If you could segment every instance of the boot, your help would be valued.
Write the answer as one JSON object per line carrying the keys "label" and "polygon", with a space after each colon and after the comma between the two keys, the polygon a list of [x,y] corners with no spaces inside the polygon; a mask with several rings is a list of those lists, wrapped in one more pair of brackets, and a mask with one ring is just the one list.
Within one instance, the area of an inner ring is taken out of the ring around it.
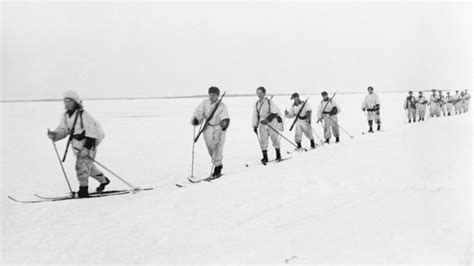
{"label": "boot", "polygon": [[301,142],[296,142],[297,146],[297,149],[301,149],[302,147]]}
{"label": "boot", "polygon": [[379,123],[377,126],[377,131],[380,131],[381,129],[381,125]]}
{"label": "boot", "polygon": [[77,191],[78,198],[85,198],[89,197],[88,186],[80,186],[79,189],[78,193]]}
{"label": "boot", "polygon": [[339,143],[339,137],[336,137],[336,141],[334,142]]}
{"label": "boot", "polygon": [[310,144],[312,149],[315,149],[316,147],[316,145],[313,138],[311,141],[310,139]]}
{"label": "boot", "polygon": [[411,123],[411,119],[409,119],[408,123]]}
{"label": "boot", "polygon": [[105,182],[100,184],[96,189],[96,192],[99,193],[103,192],[105,188],[110,182],[110,181],[106,176],[105,178]]}
{"label": "boot", "polygon": [[330,140],[329,138],[325,140],[325,143],[329,144]]}
{"label": "boot", "polygon": [[212,178],[218,178],[222,175],[221,172],[221,171],[223,167],[223,165],[218,165],[220,166],[216,166],[214,169],[214,171],[212,175]]}
{"label": "boot", "polygon": [[264,150],[262,151],[263,157],[261,160],[261,162],[265,164],[266,163],[268,163],[268,159],[267,150]]}
{"label": "boot", "polygon": [[373,133],[372,124],[373,126],[373,121],[371,120],[368,121],[369,127],[369,131],[367,132],[372,133]]}
{"label": "boot", "polygon": [[276,159],[274,160],[278,161],[281,161],[281,158],[280,149],[275,149],[276,153]]}

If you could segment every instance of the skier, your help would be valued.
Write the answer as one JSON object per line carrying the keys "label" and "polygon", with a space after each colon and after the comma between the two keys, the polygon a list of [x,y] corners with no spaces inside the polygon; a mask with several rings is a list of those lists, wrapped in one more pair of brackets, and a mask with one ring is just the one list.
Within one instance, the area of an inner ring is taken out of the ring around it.
{"label": "skier", "polygon": [[446,116],[446,103],[444,95],[443,95],[441,90],[438,91],[439,95],[439,97],[440,101],[439,99],[440,110],[443,114],[443,116]]}
{"label": "skier", "polygon": [[100,184],[96,189],[97,193],[101,193],[110,182],[110,181],[102,172],[98,170],[90,158],[95,158],[98,146],[105,136],[104,132],[99,122],[83,109],[82,100],[76,92],[72,91],[66,91],[63,98],[66,111],[60,120],[59,126],[53,131],[48,130],[47,134],[49,138],[55,142],[65,138],[68,136],[71,138],[71,143],[76,159],[75,169],[79,183],[79,190],[76,195],[80,198],[89,197],[88,184],[88,178],[89,176],[97,180]]}
{"label": "skier", "polygon": [[276,161],[281,161],[280,142],[280,135],[274,130],[283,131],[283,121],[281,113],[278,107],[274,104],[272,100],[266,97],[266,89],[263,87],[258,87],[256,91],[258,98],[258,100],[255,105],[253,113],[252,125],[254,133],[258,135],[263,157],[260,161],[265,164],[268,162],[268,141],[270,137],[276,152]]}
{"label": "skier", "polygon": [[452,110],[453,110],[454,98],[453,96],[450,96],[450,92],[448,90],[447,95],[445,99],[446,103],[446,107],[447,115],[450,116],[451,116]]}
{"label": "skier", "polygon": [[418,117],[419,117],[418,121],[424,121],[424,120],[426,109],[427,100],[426,99],[423,95],[423,92],[421,91],[419,91],[419,95],[417,101],[417,105]]}
{"label": "skier", "polygon": [[368,87],[368,93],[365,98],[362,104],[362,109],[364,112],[367,111],[367,116],[369,127],[369,131],[367,132],[373,133],[373,129],[372,127],[374,119],[377,125],[377,131],[380,131],[381,127],[380,112],[380,100],[378,96],[378,95],[373,92],[374,91],[373,87]]}
{"label": "skier", "polygon": [[[201,124],[205,121],[207,124],[203,132],[204,139],[207,147],[208,152],[211,158],[214,169],[212,174],[212,178],[217,178],[221,176],[221,172],[223,168],[222,159],[223,161],[223,151],[226,131],[229,126],[230,121],[226,105],[221,101],[217,107],[220,92],[219,88],[213,86],[208,89],[209,97],[201,102],[194,111],[192,116],[191,123],[193,126],[197,126]],[[213,117],[209,116],[214,112]]]}
{"label": "skier", "polygon": [[328,97],[328,93],[324,90],[321,94],[323,98],[318,109],[318,122],[323,120],[324,133],[325,143],[329,144],[331,136],[331,129],[332,131],[332,135],[336,138],[335,142],[338,143],[340,139],[339,138],[339,130],[337,114],[341,112],[340,108],[336,102]]}
{"label": "skier", "polygon": [[285,116],[290,119],[298,115],[295,126],[295,141],[297,145],[297,149],[303,148],[301,144],[303,132],[310,141],[311,148],[315,148],[315,144],[311,125],[312,111],[311,107],[308,102],[304,103],[300,100],[299,94],[295,92],[292,94],[291,98],[294,102],[289,111],[285,109]]}
{"label": "skier", "polygon": [[429,103],[428,103],[430,106],[430,117],[435,117],[433,116],[439,117],[440,115],[440,99],[438,94],[436,94],[436,90],[434,89],[432,90],[432,94],[430,97]]}
{"label": "skier", "polygon": [[461,114],[462,112],[462,96],[460,95],[458,90],[456,90],[456,94],[454,96],[454,104],[455,114]]}
{"label": "skier", "polygon": [[462,107],[463,111],[464,112],[468,112],[469,110],[470,95],[467,90],[466,88],[464,91],[463,99],[462,97],[463,101]]}
{"label": "skier", "polygon": [[413,91],[409,91],[409,95],[405,100],[404,107],[407,113],[408,121],[408,123],[414,122],[416,122],[416,103],[417,105],[416,99],[413,95]]}

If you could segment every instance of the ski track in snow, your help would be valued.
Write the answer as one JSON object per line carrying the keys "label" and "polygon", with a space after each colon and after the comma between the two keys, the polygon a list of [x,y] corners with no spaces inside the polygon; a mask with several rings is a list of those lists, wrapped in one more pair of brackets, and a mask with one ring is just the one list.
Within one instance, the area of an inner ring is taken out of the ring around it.
{"label": "ski track in snow", "polygon": [[[383,132],[361,135],[367,126],[364,114],[359,110],[363,95],[337,95],[336,99],[342,109],[338,122],[355,137],[351,139],[341,131],[341,143],[321,146],[312,151],[291,153],[292,160],[262,166],[259,162],[261,153],[250,123],[254,98],[225,98],[232,121],[226,137],[223,178],[188,186],[186,178],[190,173],[192,127],[189,120],[193,109],[202,99],[123,101],[93,101],[85,103],[87,110],[101,122],[106,132],[106,138],[99,148],[97,160],[110,168],[136,186],[156,188],[152,191],[88,200],[31,204],[19,204],[6,199],[9,194],[21,199],[32,199],[34,193],[51,196],[66,194],[67,188],[50,142],[46,137],[46,128],[55,128],[62,110],[61,102],[33,103],[2,103],[2,138],[2,263],[421,263],[470,264],[471,241],[472,113],[457,116],[428,119],[423,123],[404,124],[404,112],[400,107],[406,94],[381,94]],[[195,176],[208,176],[210,169],[209,158],[202,139],[196,145]],[[76,188],[73,157],[71,152],[65,165],[71,184]],[[108,189],[122,189],[126,186],[110,175],[112,182]],[[275,99],[282,110],[291,103],[283,96]],[[282,139],[282,155],[294,148]],[[315,110],[320,99],[313,95],[309,102]],[[287,119],[285,135],[293,141],[293,133],[287,131],[291,121]],[[320,124],[313,124],[319,136],[323,136]],[[273,160],[275,153],[269,145],[269,157]],[[60,142],[58,148],[62,154],[65,142]],[[175,183],[185,183],[187,187],[177,188]],[[309,141],[303,137],[303,146],[309,146]],[[96,185],[95,181],[90,180],[91,191]]]}

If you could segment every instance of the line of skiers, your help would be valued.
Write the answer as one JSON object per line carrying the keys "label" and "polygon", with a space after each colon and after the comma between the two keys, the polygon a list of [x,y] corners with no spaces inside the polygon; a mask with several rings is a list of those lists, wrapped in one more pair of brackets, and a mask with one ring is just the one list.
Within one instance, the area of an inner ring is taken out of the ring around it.
{"label": "line of skiers", "polygon": [[[93,160],[97,153],[97,148],[105,136],[104,132],[99,122],[84,110],[81,99],[75,91],[66,91],[63,96],[66,111],[61,117],[58,127],[53,131],[48,130],[47,135],[54,142],[68,137],[68,148],[71,143],[76,160],[75,168],[79,186],[78,197],[89,197],[88,178],[92,177],[100,183],[96,190],[100,194],[111,181],[94,165]],[[193,112],[191,123],[195,128],[201,124],[201,129],[214,169],[211,177],[216,178],[220,176],[223,168],[223,152],[226,132],[230,124],[230,118],[225,104],[220,97],[220,90],[216,87],[210,87],[208,91],[208,98],[202,101]],[[270,139],[275,150],[275,161],[282,160],[280,146],[281,137],[291,142],[282,135],[284,128],[283,114],[274,102],[266,96],[266,89],[262,87],[257,87],[256,94],[258,98],[254,106],[251,126],[258,139],[263,156],[262,163],[268,163],[268,144]],[[439,116],[441,111],[450,115],[454,105],[455,113],[467,112],[470,97],[467,90],[453,96],[442,97],[442,91],[437,94],[434,90],[428,102],[421,93],[417,100],[410,91],[405,103],[405,107],[408,111],[410,121],[415,121],[416,112],[418,112],[419,120],[424,120],[424,113],[426,104],[430,105],[430,116]],[[310,147],[314,149],[317,145],[314,139],[313,132],[317,135],[312,126],[313,112],[308,100],[302,101],[298,93],[294,93],[290,96],[293,103],[290,108],[284,111],[284,117],[295,120],[291,128],[295,128],[294,145],[297,150],[302,148],[302,136],[305,135],[310,142]],[[316,124],[322,121],[324,132],[324,143],[329,144],[333,135],[337,144],[340,140],[338,117],[341,109],[334,99],[334,95],[330,98],[327,92],[323,91],[321,100],[316,114],[317,120]],[[361,109],[366,113],[369,128],[368,132],[373,132],[374,121],[377,126],[377,131],[381,130],[380,107],[380,100],[372,87],[368,87],[368,93],[362,103]],[[446,104],[446,111],[442,108]]]}
{"label": "line of skiers", "polygon": [[461,91],[461,93],[457,90],[455,91],[455,95],[452,96],[448,90],[445,97],[442,91],[433,89],[428,101],[423,95],[423,91],[419,91],[418,99],[414,96],[412,91],[410,91],[404,102],[404,108],[406,111],[408,123],[416,122],[418,117],[418,121],[424,121],[427,105],[429,105],[429,117],[440,117],[442,112],[443,116],[468,112],[470,96],[467,90]]}

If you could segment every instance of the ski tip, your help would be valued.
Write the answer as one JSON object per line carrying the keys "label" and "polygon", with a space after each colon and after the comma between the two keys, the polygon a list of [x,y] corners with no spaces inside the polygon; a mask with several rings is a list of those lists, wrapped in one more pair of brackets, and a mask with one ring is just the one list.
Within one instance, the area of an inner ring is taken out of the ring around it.
{"label": "ski tip", "polygon": [[175,184],[177,187],[182,188],[185,186],[179,184]]}

